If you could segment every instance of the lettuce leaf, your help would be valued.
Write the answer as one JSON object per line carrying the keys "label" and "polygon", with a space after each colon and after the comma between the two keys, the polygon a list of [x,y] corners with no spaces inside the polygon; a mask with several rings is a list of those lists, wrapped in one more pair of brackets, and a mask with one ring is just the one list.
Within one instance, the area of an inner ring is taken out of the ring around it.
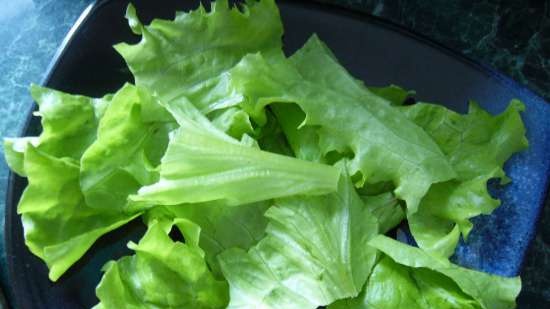
{"label": "lettuce leaf", "polygon": [[421,249],[410,246],[382,235],[378,235],[369,242],[369,245],[379,250],[394,261],[399,264],[417,269],[425,269],[433,271],[443,275],[451,279],[466,294],[476,300],[483,309],[511,309],[516,307],[515,300],[519,293],[521,288],[521,281],[519,277],[511,278],[506,278],[488,274],[460,267],[449,262],[447,259],[434,256],[427,253]]}
{"label": "lettuce leaf", "polygon": [[42,133],[37,137],[4,138],[4,151],[7,165],[15,172],[21,176],[26,176],[24,165],[24,154],[27,147],[31,145],[43,152],[58,158],[66,157],[78,160],[87,147],[94,141],[98,123],[110,101],[112,95],[107,95],[102,98],[92,98],[78,95],[74,95],[32,84],[31,89],[31,95],[40,108],[34,115],[41,117]]}
{"label": "lettuce leaf", "polygon": [[326,161],[319,146],[319,136],[315,128],[307,126],[301,126],[305,119],[305,114],[300,108],[300,107],[294,104],[276,104],[278,103],[270,105],[271,109],[282,129],[286,138],[296,157],[302,159],[315,162],[326,163]]}
{"label": "lettuce leaf", "polygon": [[494,174],[485,177],[481,176],[467,181],[452,181],[435,184],[421,202],[418,213],[408,216],[409,228],[418,245],[426,251],[448,257],[453,254],[458,243],[461,235],[466,238],[474,226],[469,219],[482,214],[488,215],[501,204],[499,200],[493,199],[487,190],[487,182]]}
{"label": "lettuce leaf", "polygon": [[384,309],[404,308],[409,309],[478,309],[482,308],[473,298],[465,293],[450,279],[444,275],[424,268],[413,268],[401,265],[385,255],[375,266],[365,288],[357,298],[342,300],[330,305],[328,309],[365,309],[369,308]]}
{"label": "lettuce leaf", "polygon": [[22,219],[26,244],[32,253],[44,260],[49,269],[49,278],[53,281],[57,280],[61,275],[85,253],[100,236],[126,223],[139,215],[114,214],[98,211],[86,206],[79,185],[79,167],[74,159],[68,158],[56,158],[39,150],[32,146],[28,146],[24,155],[24,164],[29,183],[22,196],[17,209],[18,213],[22,215]]}
{"label": "lettuce leaf", "polygon": [[179,11],[173,21],[156,19],[147,27],[141,24],[132,5],[128,6],[127,17],[133,31],[142,36],[141,41],[133,46],[122,42],[114,47],[124,58],[135,78],[136,85],[146,87],[160,97],[161,101],[167,102],[178,101],[183,97],[190,101],[204,113],[236,105],[240,100],[240,96],[228,95],[225,72],[230,69],[247,53],[261,52],[267,55],[272,53],[281,54],[282,26],[277,6],[273,0],[249,1],[238,8],[231,8],[227,0],[219,0],[212,3],[212,11],[208,13],[202,5],[196,10],[187,13]]}
{"label": "lettuce leaf", "polygon": [[[394,192],[397,197],[406,201],[409,213],[414,213],[420,200],[426,193],[432,184],[454,178],[455,174],[448,161],[435,142],[418,126],[409,120],[397,109],[391,106],[389,102],[371,93],[363,86],[354,81],[334,59],[327,55],[319,41],[313,38],[298,52],[293,56],[291,61],[284,59],[265,58],[258,54],[246,56],[230,73],[233,92],[242,94],[244,98],[242,106],[257,123],[265,123],[265,106],[271,103],[296,103],[304,112],[306,116],[303,126],[318,126],[319,144],[324,155],[334,150],[341,153],[353,152],[353,157],[349,164],[350,174],[361,173],[360,186],[363,182],[374,183],[391,180],[397,186]],[[341,91],[334,86],[339,84],[351,85]]]}
{"label": "lettuce leaf", "polygon": [[414,98],[416,92],[411,90],[406,90],[396,85],[391,85],[383,87],[368,87],[369,91],[385,99],[393,105],[398,106],[402,105],[410,98]]}
{"label": "lettuce leaf", "polygon": [[39,137],[29,137],[5,139],[4,144],[7,161],[11,168],[19,174],[28,178],[29,184],[20,199],[17,210],[22,217],[25,241],[31,252],[43,260],[48,266],[50,280],[55,281],[88,250],[99,237],[135,218],[140,214],[108,214],[89,208],[86,204],[79,185],[79,160],[83,152],[94,141],[98,124],[110,102],[113,95],[107,95],[100,99],[68,94],[48,88],[33,85],[30,92],[40,108],[35,114],[41,117],[43,130]]}
{"label": "lettuce leaf", "polygon": [[187,219],[199,225],[201,229],[199,244],[201,248],[205,253],[205,258],[209,266],[216,278],[223,278],[217,257],[223,251],[235,247],[247,250],[257,243],[264,237],[266,227],[268,222],[264,214],[267,209],[271,206],[272,201],[263,201],[263,202],[241,205],[238,207],[228,207],[222,203],[214,202],[195,204],[156,207],[150,210],[146,215],[146,221],[157,220],[161,218],[165,218],[169,220],[180,219]]}
{"label": "lettuce leaf", "polygon": [[110,102],[112,95],[107,95],[101,99],[97,99],[84,96],[68,94],[55,90],[35,85],[31,85],[31,94],[33,98],[38,105],[40,109],[34,114],[41,117],[41,123],[43,131],[40,135],[38,149],[57,158],[68,157],[75,159],[79,159],[90,144],[95,140],[98,123]]}
{"label": "lettuce leaf", "polygon": [[261,149],[264,150],[297,158],[315,162],[315,160],[309,160],[306,158],[294,153],[294,152],[289,144],[288,134],[286,134],[284,124],[279,121],[275,113],[275,109],[273,112],[267,112],[267,123],[256,130],[257,141]]}
{"label": "lettuce leaf", "polygon": [[217,113],[212,113],[214,117],[212,117],[212,124],[225,133],[236,139],[241,139],[243,135],[254,135],[254,129],[249,117],[247,113],[237,107],[232,107],[219,111],[218,115]]}
{"label": "lettuce leaf", "polygon": [[205,118],[190,104],[178,104],[167,106],[181,126],[170,135],[169,145],[160,165],[160,180],[154,184],[142,187],[137,193],[129,197],[133,207],[139,209],[156,205],[172,205],[213,201],[222,201],[231,205],[238,205],[298,194],[310,194],[317,195],[336,191],[340,171],[334,167],[301,160],[260,150],[240,143],[219,130]]}
{"label": "lettuce leaf", "polygon": [[5,159],[7,164],[11,170],[20,176],[26,177],[26,174],[24,166],[24,155],[28,147],[31,146],[37,147],[40,143],[39,137],[21,137],[19,138],[4,138],[4,143],[3,143]]}
{"label": "lettuce leaf", "polygon": [[457,180],[469,180],[479,176],[493,173],[495,168],[499,170],[498,175],[504,178],[503,164],[515,153],[526,148],[528,144],[525,134],[525,129],[520,114],[526,107],[518,100],[512,100],[506,110],[499,115],[494,116],[485,111],[476,102],[471,102],[468,114],[464,115],[459,114],[439,105],[420,103],[400,109],[405,116],[423,128],[434,140],[449,159],[457,173]]}
{"label": "lettuce leaf", "polygon": [[159,179],[159,173],[155,168],[160,162],[160,158],[166,149],[168,141],[168,130],[176,124],[157,122],[145,122],[142,117],[142,106],[156,104],[153,98],[148,92],[127,83],[115,94],[100,121],[97,130],[97,138],[86,150],[82,156],[80,170],[81,174],[80,184],[88,206],[109,211],[120,211],[127,205],[127,196],[137,192],[141,186],[154,183]]}
{"label": "lettuce leaf", "polygon": [[220,254],[219,258],[222,270],[230,286],[230,302],[228,308],[316,308],[322,305],[327,305],[338,299],[355,296],[359,293],[367,278],[376,259],[376,251],[366,245],[368,240],[378,233],[377,221],[364,205],[354,189],[349,177],[345,176],[340,179],[337,193],[316,197],[299,196],[277,200],[274,206],[267,211],[266,215],[269,220],[266,237],[247,252],[241,249],[230,249]]}
{"label": "lettuce leaf", "polygon": [[514,100],[504,112],[496,116],[491,115],[472,102],[468,114],[462,115],[449,110],[441,106],[423,103],[401,109],[407,117],[425,129],[428,134],[433,138],[448,158],[457,174],[457,179],[433,185],[421,202],[418,213],[408,216],[410,229],[419,246],[427,251],[447,256],[452,255],[461,235],[466,238],[473,227],[469,219],[482,214],[490,214],[501,202],[493,199],[487,189],[487,180],[494,178],[501,178],[504,184],[507,180],[502,165],[513,154],[526,148],[525,129],[519,113],[525,109],[521,102]]}
{"label": "lettuce leaf", "polygon": [[[151,222],[146,233],[138,244],[130,242],[128,247],[135,251],[135,255],[124,257],[117,261],[112,261],[104,266],[104,275],[96,290],[100,302],[94,309],[114,309],[125,308],[132,309],[155,308],[224,308],[228,301],[228,291],[227,282],[216,280],[208,268],[204,258],[204,253],[198,245],[200,227],[192,222],[184,219],[177,219],[169,222],[157,221]],[[168,235],[173,225],[185,236],[185,243],[174,241]]]}
{"label": "lettuce leaf", "polygon": [[364,201],[365,205],[369,210],[378,220],[380,233],[384,234],[397,226],[404,220],[406,216],[405,212],[397,200],[390,191],[388,192],[377,195],[369,196],[361,196],[361,199]]}

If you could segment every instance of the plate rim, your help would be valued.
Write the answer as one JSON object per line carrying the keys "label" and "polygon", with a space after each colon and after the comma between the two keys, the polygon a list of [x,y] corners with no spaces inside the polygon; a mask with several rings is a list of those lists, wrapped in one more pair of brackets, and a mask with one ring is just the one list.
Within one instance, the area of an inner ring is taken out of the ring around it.
{"label": "plate rim", "polygon": [[[546,99],[526,85],[521,84],[492,66],[476,60],[465,54],[444,44],[395,22],[366,12],[341,5],[325,2],[321,0],[277,0],[278,3],[284,3],[306,9],[314,9],[336,15],[341,15],[358,20],[364,23],[370,23],[400,34],[433,48],[459,61],[499,83],[507,89],[528,97],[543,104],[550,104]],[[13,280],[16,276],[14,266],[15,260],[13,240],[14,236],[11,222],[15,219],[21,220],[16,208],[19,200],[15,201],[14,192],[16,178],[20,177],[8,169],[8,175],[5,200],[4,229],[4,239],[6,271],[8,285],[3,287],[6,294],[7,302],[14,308],[20,308],[23,299],[18,290],[19,280]],[[66,35],[54,54],[41,79],[40,85],[47,86],[55,73],[59,64],[75,37],[94,14],[104,6],[112,2],[128,2],[132,0],[95,0],[84,9]],[[525,262],[527,253],[533,245],[533,241],[540,226],[541,214],[544,207],[550,203],[550,175],[545,181],[545,189],[542,204],[538,209],[535,218],[536,225],[528,240],[528,244],[521,256],[521,260],[517,275],[522,271]],[[21,127],[17,133],[17,137],[24,136],[28,130],[33,117],[32,113],[37,106],[34,100],[25,113],[26,117]]]}

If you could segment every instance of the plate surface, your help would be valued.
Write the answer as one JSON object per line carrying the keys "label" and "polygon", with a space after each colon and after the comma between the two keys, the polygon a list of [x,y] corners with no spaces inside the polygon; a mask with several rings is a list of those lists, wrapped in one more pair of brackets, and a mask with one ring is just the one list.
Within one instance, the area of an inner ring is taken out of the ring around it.
{"label": "plate surface", "polygon": [[[288,54],[299,48],[313,32],[325,41],[345,67],[356,77],[371,85],[397,84],[416,91],[418,100],[441,103],[456,111],[465,112],[469,98],[475,100],[492,113],[502,112],[512,98],[519,98],[528,106],[523,116],[528,132],[530,149],[510,159],[505,169],[514,182],[503,188],[495,188],[494,194],[502,200],[502,205],[493,215],[476,218],[474,230],[467,245],[461,245],[455,257],[456,262],[465,266],[503,275],[514,275],[518,273],[528,245],[534,234],[538,216],[546,195],[550,165],[550,106],[544,100],[492,70],[477,64],[424,38],[389,23],[370,16],[303,1],[278,1],[285,28],[285,49]],[[20,219],[16,212],[16,206],[27,180],[11,174],[8,191],[6,218],[6,240],[10,283],[17,308],[89,308],[97,302],[93,291],[101,276],[100,268],[107,261],[130,253],[124,246],[129,239],[137,240],[144,227],[138,221],[101,238],[87,255],[56,283],[48,282],[46,265],[29,253],[24,244]],[[123,61],[110,46],[121,41],[138,41],[130,31],[124,18],[126,0],[100,1],[86,10],[69,35],[52,63],[44,84],[68,92],[97,96],[113,91],[132,78]],[[172,18],[175,9],[184,10],[196,7],[197,1],[165,0],[160,7],[147,0],[134,0],[138,13],[146,23],[153,17]],[[22,135],[34,135],[40,132],[39,120],[29,114],[29,120]]]}

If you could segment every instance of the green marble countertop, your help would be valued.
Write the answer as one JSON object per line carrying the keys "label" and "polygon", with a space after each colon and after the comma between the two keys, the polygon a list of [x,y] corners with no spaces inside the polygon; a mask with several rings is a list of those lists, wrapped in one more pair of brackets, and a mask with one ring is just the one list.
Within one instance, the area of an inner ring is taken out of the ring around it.
{"label": "green marble countertop", "polygon": [[[472,58],[490,65],[510,76],[520,83],[525,85],[549,100],[550,96],[550,1],[524,0],[511,1],[489,0],[471,1],[461,0],[323,0],[370,13],[395,22],[457,50]],[[93,0],[0,0],[0,41],[2,45],[0,60],[0,136],[14,136],[20,131],[32,101],[28,92],[28,84],[40,82],[49,63],[65,35],[83,10]],[[523,287],[519,308],[550,308],[550,204],[544,210],[541,224],[522,271]],[[4,213],[6,189],[8,171],[0,149],[0,231],[4,230]],[[5,276],[3,237],[0,237],[0,258],[2,269],[0,277],[4,291],[9,285]]]}

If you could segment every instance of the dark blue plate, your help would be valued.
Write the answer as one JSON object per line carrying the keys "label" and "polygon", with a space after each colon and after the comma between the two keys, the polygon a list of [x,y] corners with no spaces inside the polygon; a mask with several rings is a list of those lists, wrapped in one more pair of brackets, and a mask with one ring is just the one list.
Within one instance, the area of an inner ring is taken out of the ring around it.
{"label": "dark blue plate", "polygon": [[[548,187],[550,163],[550,106],[541,98],[491,69],[481,65],[409,31],[371,16],[304,1],[280,1],[280,7],[286,30],[285,39],[286,51],[290,53],[299,48],[312,33],[316,32],[334,51],[340,61],[356,76],[370,85],[397,84],[417,91],[419,99],[443,104],[457,111],[465,112],[468,99],[474,99],[491,112],[501,112],[512,98],[519,98],[528,106],[523,116],[527,129],[530,148],[510,160],[505,169],[514,182],[494,193],[502,200],[502,205],[493,215],[478,218],[468,244],[460,247],[455,258],[462,265],[502,275],[514,275],[518,273],[528,246],[534,234],[538,216],[544,201]],[[101,238],[87,255],[56,283],[49,282],[45,265],[29,253],[24,244],[20,219],[16,212],[16,206],[27,181],[12,174],[9,183],[6,218],[6,238],[10,285],[17,308],[88,308],[95,304],[94,288],[101,276],[100,267],[107,261],[129,253],[124,244],[130,239],[137,239],[143,228],[138,221]],[[113,91],[132,78],[122,60],[110,46],[121,41],[136,41],[123,17],[128,0],[98,1],[87,9],[70,32],[52,63],[44,82],[47,86],[74,93],[97,96]],[[147,22],[153,17],[173,18],[174,9],[189,9],[196,6],[197,1],[165,0],[160,6],[153,1],[135,0],[139,15]],[[40,130],[39,121],[30,115],[22,135],[37,134]]]}

